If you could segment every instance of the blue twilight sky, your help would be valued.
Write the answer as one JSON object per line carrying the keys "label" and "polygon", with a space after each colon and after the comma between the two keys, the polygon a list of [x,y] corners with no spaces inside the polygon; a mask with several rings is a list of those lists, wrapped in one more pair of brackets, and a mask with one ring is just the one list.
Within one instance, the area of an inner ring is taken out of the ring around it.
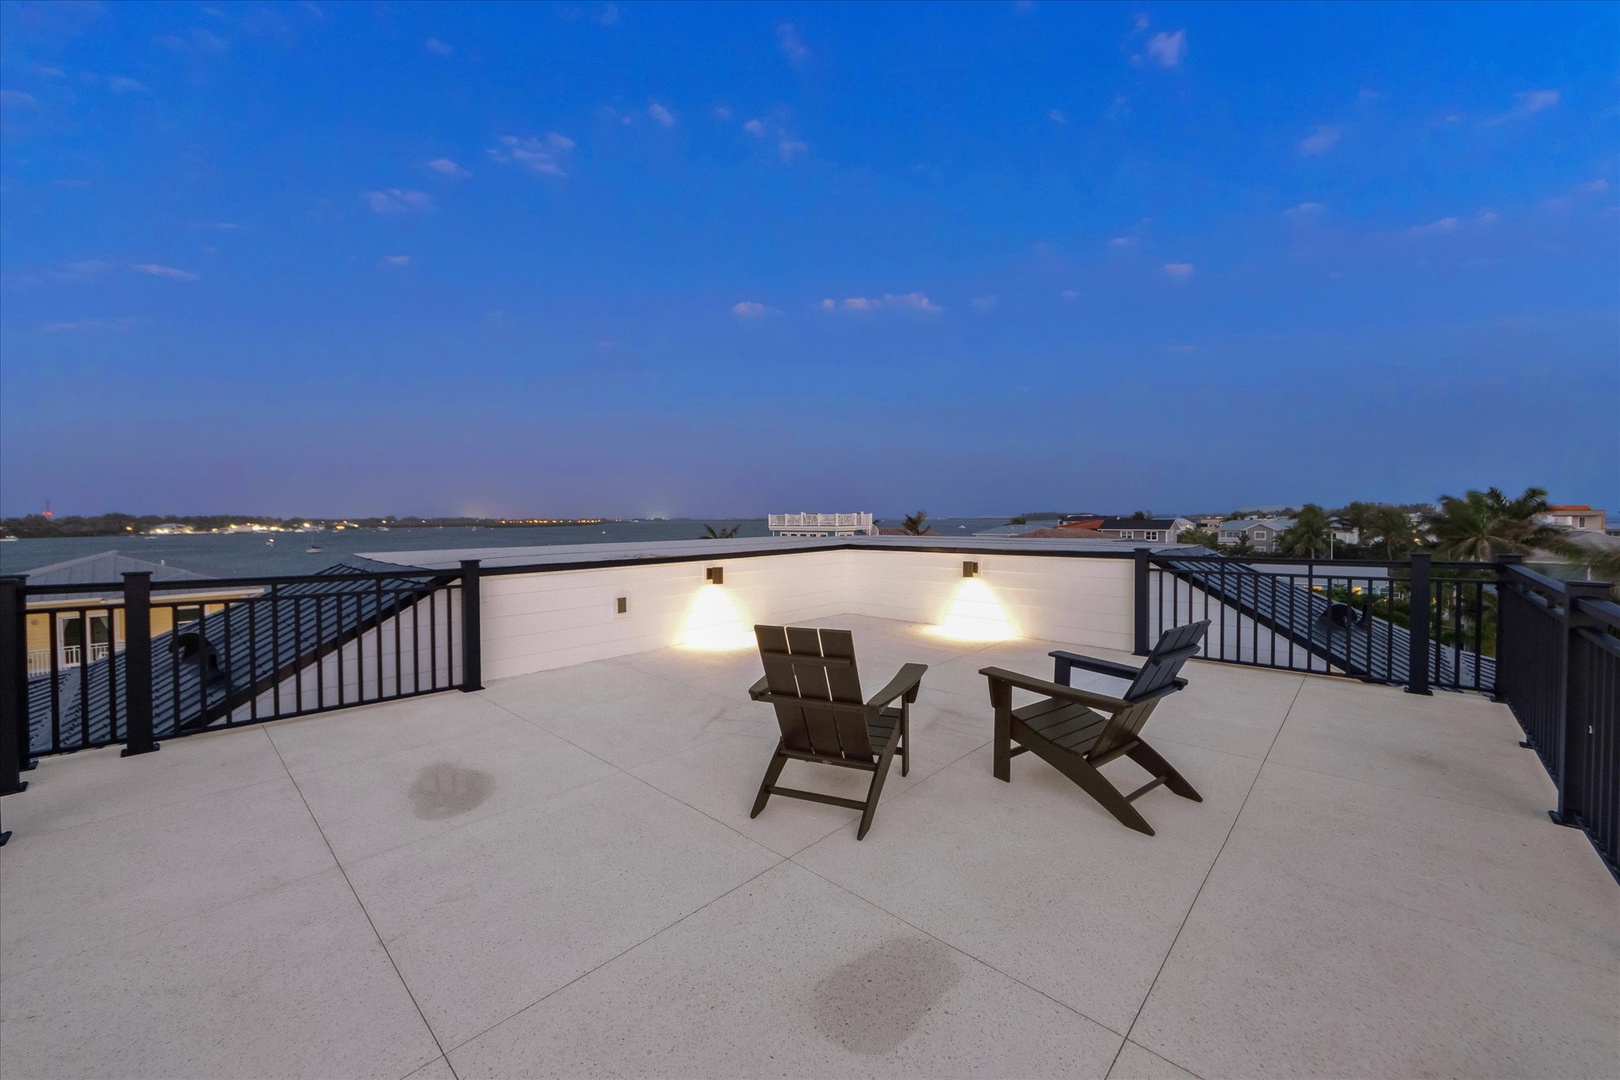
{"label": "blue twilight sky", "polygon": [[1211,510],[1270,503],[1425,500],[1471,487],[1545,485],[1556,501],[1620,504],[1620,5],[1080,4],[0,4],[0,513],[174,512],[752,515],[794,509],[1011,513],[1026,509]]}

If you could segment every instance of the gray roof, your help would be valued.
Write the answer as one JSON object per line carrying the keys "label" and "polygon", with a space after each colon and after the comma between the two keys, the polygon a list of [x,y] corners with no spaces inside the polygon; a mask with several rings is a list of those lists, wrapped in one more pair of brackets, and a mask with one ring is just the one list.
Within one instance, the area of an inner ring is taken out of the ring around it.
{"label": "gray roof", "polygon": [[1138,530],[1142,529],[1167,530],[1174,528],[1177,519],[1171,518],[1132,518],[1110,517],[1103,519],[1102,524],[1096,527],[1101,531]]}
{"label": "gray roof", "polygon": [[72,585],[119,582],[124,572],[150,572],[154,581],[201,580],[219,576],[214,574],[163,563],[156,563],[124,555],[115,549],[37,568],[26,572],[29,586],[50,585]]}
{"label": "gray roof", "polygon": [[[201,729],[220,723],[232,708],[239,707],[443,585],[443,579],[415,577],[321,581],[323,576],[356,573],[356,567],[339,563],[304,581],[277,586],[276,601],[263,594],[226,603],[223,611],[204,614],[202,621],[154,637],[151,644],[154,729],[159,738]],[[28,679],[30,745],[35,753],[61,752],[123,741],[127,731],[122,688],[126,679],[126,652],[120,650],[107,658],[59,670],[54,681],[49,673]],[[205,679],[196,660],[181,660],[182,646],[200,631],[215,653],[219,670]]]}

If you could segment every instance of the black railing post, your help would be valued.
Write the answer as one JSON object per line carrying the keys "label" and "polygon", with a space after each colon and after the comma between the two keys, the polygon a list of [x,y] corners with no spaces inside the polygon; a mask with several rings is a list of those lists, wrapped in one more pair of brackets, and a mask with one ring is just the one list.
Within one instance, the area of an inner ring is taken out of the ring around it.
{"label": "black railing post", "polygon": [[[125,643],[124,656],[124,706],[126,725],[126,745],[121,757],[153,752],[159,749],[154,733],[151,628],[151,572],[124,572],[123,577]],[[206,684],[199,680],[199,685],[206,695]]]}
{"label": "black railing post", "polygon": [[1422,695],[1430,695],[1430,662],[1431,566],[1432,556],[1426,552],[1413,552],[1410,557],[1410,614],[1409,621],[1408,684],[1405,692]]}
{"label": "black railing post", "polygon": [[1557,722],[1560,730],[1557,758],[1558,808],[1548,815],[1558,824],[1580,828],[1580,820],[1588,808],[1585,788],[1587,751],[1589,743],[1588,720],[1575,705],[1573,656],[1576,650],[1576,634],[1580,629],[1599,626],[1598,622],[1580,612],[1580,600],[1607,600],[1610,588],[1608,582],[1568,581],[1563,583],[1565,616],[1563,625],[1562,660],[1559,682]]}
{"label": "black railing post", "polygon": [[463,560],[461,564],[461,619],[463,678],[460,688],[463,692],[475,692],[483,689],[481,678],[480,565],[478,560]]}
{"label": "black railing post", "polygon": [[1149,547],[1137,547],[1134,552],[1134,655],[1148,656],[1151,649],[1149,641]]}
{"label": "black railing post", "polygon": [[26,579],[19,577],[0,578],[0,796],[23,791],[28,785],[20,779],[20,772],[33,766],[30,741],[27,680],[26,603],[23,589]]}
{"label": "black railing post", "polygon": [[[1508,655],[1510,638],[1507,614],[1510,605],[1504,604],[1504,599],[1511,587],[1512,568],[1523,564],[1523,555],[1516,553],[1503,553],[1496,557],[1497,571],[1495,584],[1497,616],[1496,647],[1496,673],[1491,695],[1492,701],[1503,702],[1508,701],[1505,688],[1511,675],[1511,670],[1524,659]],[[1480,613],[1483,618],[1483,602]]]}

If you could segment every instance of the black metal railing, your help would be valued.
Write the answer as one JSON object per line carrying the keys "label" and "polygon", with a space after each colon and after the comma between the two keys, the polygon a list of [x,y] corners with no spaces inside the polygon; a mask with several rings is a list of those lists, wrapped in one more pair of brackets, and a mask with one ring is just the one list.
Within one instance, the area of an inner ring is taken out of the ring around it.
{"label": "black metal railing", "polygon": [[1421,552],[1404,561],[1303,560],[1153,552],[1141,548],[1137,554],[1137,651],[1143,654],[1165,629],[1194,620],[1211,620],[1202,658],[1246,665],[1347,676],[1404,687],[1422,695],[1435,688],[1492,692],[1496,679],[1498,565],[1489,563],[1438,562]]}
{"label": "black metal railing", "polygon": [[1554,821],[1584,830],[1611,871],[1620,879],[1620,605],[1610,601],[1611,585],[1600,582],[1557,581],[1518,566],[1508,566],[1501,582],[1501,659],[1497,697],[1508,704],[1525,733],[1525,745],[1535,750],[1558,789],[1558,807],[1550,812]]}
{"label": "black metal railing", "polygon": [[152,582],[148,573],[128,573],[116,584],[28,586],[22,578],[0,579],[0,673],[0,763],[0,795],[22,789],[21,775],[41,756],[122,743],[126,754],[151,752],[161,739],[457,689],[480,689],[479,563],[466,561],[458,570],[365,572],[341,567],[315,575]]}

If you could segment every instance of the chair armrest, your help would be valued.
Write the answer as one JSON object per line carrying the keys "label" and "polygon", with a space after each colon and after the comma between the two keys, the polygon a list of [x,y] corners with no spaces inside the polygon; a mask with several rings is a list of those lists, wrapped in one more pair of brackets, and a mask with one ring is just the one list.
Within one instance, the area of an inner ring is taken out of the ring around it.
{"label": "chair armrest", "polygon": [[913,663],[904,665],[891,681],[868,702],[869,707],[885,707],[904,694],[908,703],[915,701],[922,677],[927,669],[927,665]]}
{"label": "chair armrest", "polygon": [[1053,658],[1064,661],[1073,666],[1101,674],[1132,680],[1138,675],[1139,670],[1127,665],[1065,651],[1054,651],[1048,654]]}
{"label": "chair armrest", "polygon": [[767,692],[768,676],[763,676],[751,686],[748,692],[751,699],[758,700]]}
{"label": "chair armrest", "polygon": [[1051,698],[1069,701],[1100,709],[1112,713],[1124,710],[1132,704],[1121,699],[1027,676],[996,667],[988,667],[979,671],[993,683],[1004,683],[1017,688],[1044,695]]}

